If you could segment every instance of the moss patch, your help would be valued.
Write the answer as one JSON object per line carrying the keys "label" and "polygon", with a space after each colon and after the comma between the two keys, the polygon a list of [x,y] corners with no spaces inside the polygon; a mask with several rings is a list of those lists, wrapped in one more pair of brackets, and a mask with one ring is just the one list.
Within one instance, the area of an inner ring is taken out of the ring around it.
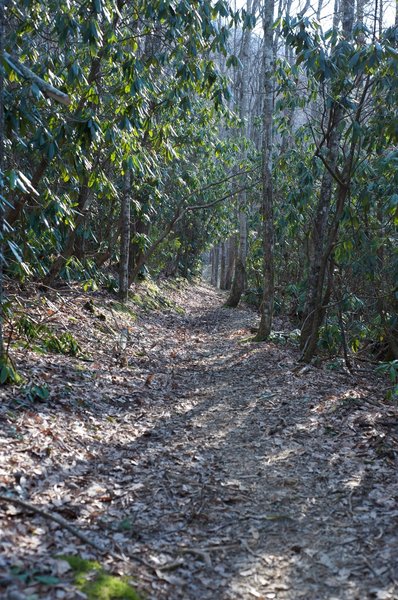
{"label": "moss patch", "polygon": [[152,280],[148,280],[135,284],[134,291],[130,292],[128,300],[125,304],[117,301],[112,301],[111,306],[114,310],[129,316],[135,321],[137,317],[137,309],[147,312],[159,310],[160,311],[170,310],[181,314],[185,313],[184,309],[168,297],[169,290],[179,289],[175,285],[162,283],[160,287]]}
{"label": "moss patch", "polygon": [[88,600],[111,600],[115,599],[130,600],[141,600],[137,593],[128,582],[128,578],[118,576],[114,576],[105,571],[98,562],[85,560],[78,556],[67,555],[58,557],[69,563],[74,573],[74,582],[78,589],[87,595]]}
{"label": "moss patch", "polygon": [[160,288],[154,281],[147,280],[139,284],[139,289],[140,295],[136,293],[131,297],[131,300],[146,311],[157,310],[163,311],[164,310],[172,310],[180,314],[184,314],[185,310],[167,296],[168,289],[174,289],[171,285],[167,286],[164,282]]}
{"label": "moss patch", "polygon": [[[115,311],[123,313],[127,315],[135,321],[137,317],[137,315],[135,311],[130,307],[126,304],[121,303],[116,301],[112,301],[114,302],[111,302],[111,306]],[[137,301],[135,304],[139,305]]]}

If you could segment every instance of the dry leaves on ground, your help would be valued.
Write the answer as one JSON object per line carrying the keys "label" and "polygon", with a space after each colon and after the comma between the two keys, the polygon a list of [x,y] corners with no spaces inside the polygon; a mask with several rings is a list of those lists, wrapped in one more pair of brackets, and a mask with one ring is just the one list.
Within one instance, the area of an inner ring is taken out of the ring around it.
{"label": "dry leaves on ground", "polygon": [[[325,367],[300,368],[295,347],[273,343],[256,344],[248,340],[257,316],[247,308],[235,310],[222,308],[223,295],[203,284],[166,290],[167,298],[185,309],[184,315],[170,307],[165,310],[125,312],[107,294],[84,294],[76,287],[62,293],[30,291],[29,304],[21,297],[20,302],[35,321],[50,323],[53,330],[73,333],[81,348],[76,358],[21,347],[13,353],[30,386],[47,384],[50,396],[43,400],[16,389],[2,390],[1,410],[0,494],[11,494],[65,520],[103,550],[103,554],[61,525],[23,506],[1,501],[0,596],[7,598],[73,599],[86,597],[75,587],[69,565],[58,556],[75,555],[97,560],[112,573],[134,577],[134,586],[152,600],[313,599],[398,599],[398,481],[396,475],[398,427],[397,407],[383,401],[383,382],[371,374],[330,371]],[[276,327],[282,331],[289,325],[280,320]]]}

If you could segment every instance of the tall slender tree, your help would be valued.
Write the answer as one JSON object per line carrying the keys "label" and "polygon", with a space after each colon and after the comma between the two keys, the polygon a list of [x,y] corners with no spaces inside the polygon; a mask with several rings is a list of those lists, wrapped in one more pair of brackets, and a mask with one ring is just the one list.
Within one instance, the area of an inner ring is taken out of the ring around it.
{"label": "tall slender tree", "polygon": [[131,227],[131,217],[130,213],[131,197],[131,173],[128,167],[124,176],[124,188],[121,200],[120,223],[120,254],[119,277],[119,296],[121,301],[124,302],[128,300],[129,278],[129,254]]}
{"label": "tall slender tree", "polygon": [[[314,355],[317,346],[319,331],[330,296],[333,277],[333,268],[330,260],[337,233],[339,221],[339,215],[335,214],[334,225],[330,225],[329,221],[335,183],[334,175],[337,166],[342,135],[341,126],[344,122],[345,109],[338,96],[338,91],[333,88],[337,85],[332,81],[327,93],[331,100],[325,120],[328,124],[325,134],[326,146],[326,156],[321,155],[325,163],[312,230],[312,252],[310,260],[306,300],[300,342],[302,353],[302,359],[306,362],[310,361]],[[340,7],[342,16],[342,30],[345,41],[351,38],[354,18],[354,0],[342,0]],[[348,190],[345,182],[340,182],[344,185],[337,185],[337,196],[336,207],[342,213]],[[351,169],[352,165],[346,165]]]}
{"label": "tall slender tree", "polygon": [[[4,108],[4,74],[3,65],[0,63],[0,364],[3,364],[5,359],[5,352],[3,328],[3,319],[4,289],[3,285],[4,259],[4,213],[5,209],[4,200],[4,167],[5,145],[5,131]],[[5,0],[0,0],[0,57],[2,57],[4,52],[5,44],[4,36],[5,36]]]}
{"label": "tall slender tree", "polygon": [[[235,260],[234,275],[231,290],[225,306],[236,307],[239,303],[246,284],[247,233],[248,229],[246,212],[247,208],[247,190],[242,190],[239,195],[238,200],[238,213],[239,235],[237,239],[238,245]],[[239,52],[240,66],[237,79],[239,110],[239,115],[242,123],[244,123],[243,130],[245,138],[249,139],[250,125],[249,103],[250,51],[252,33],[251,28],[247,28],[242,33],[241,47]],[[257,2],[252,0],[247,0],[246,7],[247,14],[255,14],[257,7]],[[244,151],[243,158],[246,158],[246,151]]]}
{"label": "tall slender tree", "polygon": [[273,120],[274,96],[274,48],[273,37],[274,31],[273,27],[274,17],[274,0],[265,0],[263,8],[263,64],[264,86],[263,117],[262,124],[263,128],[262,149],[262,203],[261,207],[263,228],[263,291],[260,309],[260,322],[258,331],[255,337],[256,341],[262,341],[268,338],[271,332],[274,303],[274,220],[273,197],[272,164]]}

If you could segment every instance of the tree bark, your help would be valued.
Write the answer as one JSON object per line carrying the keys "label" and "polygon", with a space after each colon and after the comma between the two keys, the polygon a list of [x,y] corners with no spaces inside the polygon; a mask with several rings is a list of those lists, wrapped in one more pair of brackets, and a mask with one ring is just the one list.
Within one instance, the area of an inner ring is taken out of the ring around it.
{"label": "tree bark", "polygon": [[2,55],[12,69],[25,79],[36,84],[39,89],[47,96],[64,105],[69,106],[71,102],[70,97],[47,82],[38,76],[26,66],[20,63],[18,59],[3,50]]}
{"label": "tree bark", "polygon": [[247,218],[245,213],[241,212],[239,214],[239,235],[235,261],[234,276],[232,282],[230,293],[225,305],[232,308],[237,307],[240,301],[246,286],[246,268],[247,246]]}
{"label": "tree bark", "polygon": [[237,253],[237,240],[236,235],[233,235],[228,238],[227,243],[227,258],[226,281],[226,289],[230,290],[232,286],[233,278],[235,267],[235,261]]}
{"label": "tree bark", "polygon": [[131,174],[128,169],[124,176],[125,180],[124,192],[122,196],[121,207],[120,232],[120,254],[119,277],[119,297],[122,303],[128,301],[129,277],[129,258],[130,236],[130,205],[131,183]]}
{"label": "tree bark", "polygon": [[[327,150],[325,165],[312,231],[312,244],[307,287],[307,294],[300,337],[300,347],[302,351],[301,361],[309,362],[316,352],[319,334],[319,329],[323,321],[325,312],[324,287],[329,258],[336,242],[339,224],[349,189],[349,181],[352,164],[349,163],[349,157],[345,163],[345,176],[337,185],[336,208],[332,224],[329,221],[334,185],[334,179],[332,174],[336,169],[341,138],[340,125],[344,118],[344,108],[335,100],[329,110],[329,120],[326,144]],[[341,5],[343,34],[348,39],[351,35],[354,18],[354,5],[353,0],[343,0]],[[333,271],[329,275],[333,279]]]}
{"label": "tree bark", "polygon": [[211,280],[213,286],[218,287],[218,282],[219,260],[219,245],[218,245],[213,248],[212,274]]}
{"label": "tree bark", "polygon": [[[326,240],[330,207],[332,196],[334,180],[330,172],[325,168],[322,179],[317,207],[312,229],[312,238],[310,264],[307,285],[307,292],[300,338],[300,348],[304,349],[314,331],[319,329],[322,310],[323,285],[328,257],[324,256],[324,249]],[[336,166],[340,137],[337,128],[343,113],[340,108],[336,106],[331,116],[327,158],[330,167],[334,170]]]}
{"label": "tree bark", "polygon": [[[0,365],[4,364],[6,357],[3,326],[4,283],[3,279],[4,275],[4,203],[0,197]],[[4,177],[5,155],[5,129],[4,106],[4,80],[3,69],[0,67],[0,195],[4,196]],[[5,39],[5,0],[0,0],[0,57],[4,51]]]}
{"label": "tree bark", "polygon": [[[244,292],[246,283],[247,236],[247,219],[245,211],[247,200],[247,192],[244,190],[239,193],[238,199],[239,241],[235,264],[234,275],[230,293],[226,305],[230,307],[235,307],[239,304],[241,297]],[[238,79],[239,89],[239,115],[241,120],[245,122],[244,131],[244,135],[248,138],[249,130],[249,69],[251,34],[250,28],[242,32],[242,39],[241,48],[239,56],[241,64],[241,68]],[[247,0],[246,11],[250,14],[255,8],[257,3],[251,0]],[[244,151],[243,158],[246,158],[246,151]]]}
{"label": "tree bark", "polygon": [[226,242],[224,241],[220,243],[220,289],[225,290],[226,288],[226,279],[227,263],[226,246]]}
{"label": "tree bark", "polygon": [[274,91],[273,68],[274,63],[273,42],[273,28],[274,6],[273,0],[265,0],[263,14],[263,29],[264,35],[263,50],[264,95],[263,118],[262,161],[262,204],[261,208],[263,228],[263,291],[260,309],[260,323],[258,331],[255,337],[255,341],[262,341],[268,338],[271,332],[274,300],[274,242],[272,160],[273,116],[273,95]]}

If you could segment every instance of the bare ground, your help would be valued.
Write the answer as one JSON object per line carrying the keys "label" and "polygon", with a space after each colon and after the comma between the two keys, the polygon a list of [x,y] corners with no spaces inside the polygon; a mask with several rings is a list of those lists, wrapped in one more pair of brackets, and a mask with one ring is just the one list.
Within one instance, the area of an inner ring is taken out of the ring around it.
{"label": "bare ground", "polygon": [[[112,553],[99,558],[110,571],[134,576],[136,588],[149,600],[243,600],[274,598],[279,600],[398,599],[398,484],[397,469],[398,407],[383,400],[386,382],[362,371],[353,374],[300,365],[294,346],[247,341],[257,316],[247,308],[235,310],[222,308],[223,296],[205,284],[169,293],[186,310],[184,315],[171,311],[148,313],[131,324],[127,351],[119,352],[115,336],[125,325],[103,299],[100,314],[88,314],[82,309],[85,299],[79,295],[50,302],[57,318],[66,318],[93,362],[57,356],[40,356],[26,349],[19,352],[18,361],[30,381],[48,381],[52,393],[46,402],[21,402],[18,389],[4,391],[0,412],[0,493],[9,493],[62,516]],[[84,598],[56,556],[64,553],[98,558],[98,553],[60,526],[22,507],[5,502],[0,504],[0,598]],[[51,586],[37,579],[37,572],[56,577]]]}

